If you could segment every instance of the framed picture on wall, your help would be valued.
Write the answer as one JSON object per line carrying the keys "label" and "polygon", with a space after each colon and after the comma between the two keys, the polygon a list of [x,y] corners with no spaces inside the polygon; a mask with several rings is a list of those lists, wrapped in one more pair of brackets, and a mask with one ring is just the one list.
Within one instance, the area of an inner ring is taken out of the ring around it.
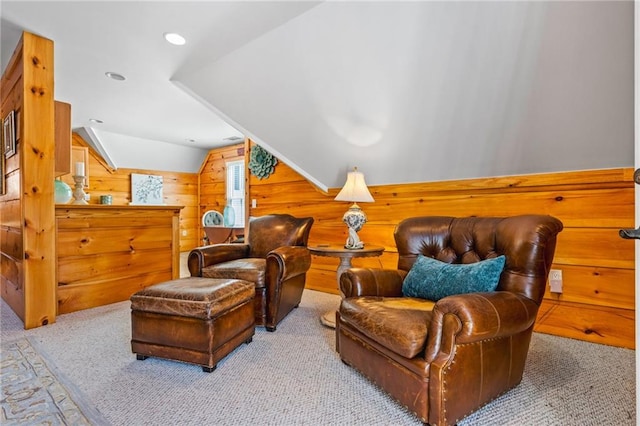
{"label": "framed picture on wall", "polygon": [[131,173],[131,190],[132,200],[130,204],[135,205],[163,205],[163,177],[154,175],[139,174]]}
{"label": "framed picture on wall", "polygon": [[12,110],[3,120],[3,146],[5,158],[9,158],[16,153],[15,124],[14,119],[14,111]]}

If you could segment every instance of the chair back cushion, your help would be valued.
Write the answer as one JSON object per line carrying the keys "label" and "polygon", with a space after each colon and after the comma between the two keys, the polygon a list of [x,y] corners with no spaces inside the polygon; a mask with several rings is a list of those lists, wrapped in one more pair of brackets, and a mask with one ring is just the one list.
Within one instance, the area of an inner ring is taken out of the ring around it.
{"label": "chair back cushion", "polygon": [[275,214],[251,218],[249,223],[248,240],[250,250],[249,257],[261,258],[265,258],[269,252],[279,247],[286,246],[307,246],[310,230],[314,219],[311,217],[299,218],[286,214]]}
{"label": "chair back cushion", "polygon": [[403,282],[402,291],[404,296],[423,298],[434,301],[452,295],[468,293],[495,291],[504,267],[505,259],[504,255],[466,264],[452,264],[440,261],[432,258],[419,255]]}
{"label": "chair back cushion", "polygon": [[544,215],[521,215],[503,218],[491,217],[470,217],[460,218],[436,216],[409,218],[398,224],[394,232],[394,236],[399,256],[398,269],[409,271],[419,255],[429,257],[452,264],[467,264],[504,255],[506,259],[496,291],[509,291],[523,295],[539,303],[543,297],[547,278],[553,258],[556,242],[556,234],[562,230],[562,222],[553,217]]}

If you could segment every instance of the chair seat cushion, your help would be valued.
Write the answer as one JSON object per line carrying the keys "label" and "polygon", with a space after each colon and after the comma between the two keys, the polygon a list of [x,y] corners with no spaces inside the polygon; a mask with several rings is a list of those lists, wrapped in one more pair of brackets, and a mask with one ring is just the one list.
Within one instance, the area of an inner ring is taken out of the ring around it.
{"label": "chair seat cushion", "polygon": [[260,258],[244,258],[242,259],[234,260],[208,266],[202,269],[202,277],[212,278],[237,279],[248,281],[255,283],[255,288],[265,288],[266,263],[266,259]]}
{"label": "chair seat cushion", "polygon": [[407,358],[413,358],[424,350],[433,307],[436,303],[423,299],[406,297],[400,298],[369,296],[349,298],[342,300],[340,308],[340,319],[389,350]]}
{"label": "chair seat cushion", "polygon": [[196,318],[205,320],[215,318],[253,298],[255,294],[255,288],[251,282],[233,279],[212,279],[196,277],[185,277],[149,286],[133,294],[130,299],[132,311],[147,312],[176,316]]}

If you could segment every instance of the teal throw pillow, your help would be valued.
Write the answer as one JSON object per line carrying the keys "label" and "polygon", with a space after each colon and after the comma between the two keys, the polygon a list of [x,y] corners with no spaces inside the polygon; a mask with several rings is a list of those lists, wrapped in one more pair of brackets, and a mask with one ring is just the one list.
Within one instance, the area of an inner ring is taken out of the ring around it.
{"label": "teal throw pillow", "polygon": [[495,291],[497,287],[505,262],[505,255],[469,264],[449,264],[432,258],[419,255],[416,261],[405,278],[402,289],[404,296],[421,298],[436,301],[447,296],[466,293]]}

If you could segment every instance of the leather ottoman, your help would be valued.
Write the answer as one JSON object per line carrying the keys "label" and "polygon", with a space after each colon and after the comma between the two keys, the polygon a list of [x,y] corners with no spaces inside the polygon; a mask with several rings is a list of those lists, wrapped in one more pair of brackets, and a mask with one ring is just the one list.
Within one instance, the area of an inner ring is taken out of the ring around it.
{"label": "leather ottoman", "polygon": [[255,285],[247,281],[232,279],[220,279],[189,277],[165,282],[148,287],[131,296],[132,352],[136,354],[139,361],[151,356],[201,365],[204,372],[212,372],[216,367],[217,362],[243,343],[251,343],[255,330],[253,303],[255,292]]}

